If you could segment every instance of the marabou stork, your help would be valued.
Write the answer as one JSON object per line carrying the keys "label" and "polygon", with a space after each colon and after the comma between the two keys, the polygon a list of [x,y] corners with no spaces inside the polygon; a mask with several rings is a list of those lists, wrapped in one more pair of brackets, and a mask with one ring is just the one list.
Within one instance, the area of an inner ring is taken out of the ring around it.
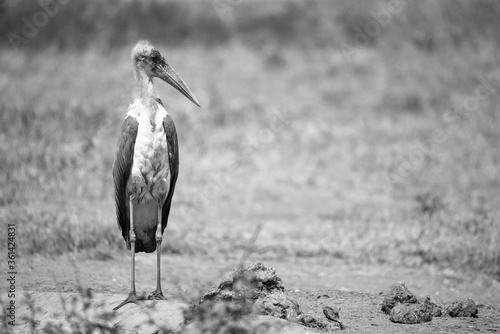
{"label": "marabou stork", "polygon": [[150,43],[146,41],[139,41],[132,50],[131,56],[140,95],[128,108],[128,112],[120,133],[113,168],[117,222],[127,246],[131,253],[131,289],[127,298],[113,310],[115,310],[128,303],[137,303],[135,284],[135,253],[140,252],[152,253],[157,250],[157,289],[147,298],[152,299],[163,299],[160,278],[161,246],[163,233],[167,225],[172,199],[178,174],[178,145],[176,129],[173,121],[156,95],[152,78],[157,77],[173,86],[195,104],[200,106],[195,96],[181,78]]}

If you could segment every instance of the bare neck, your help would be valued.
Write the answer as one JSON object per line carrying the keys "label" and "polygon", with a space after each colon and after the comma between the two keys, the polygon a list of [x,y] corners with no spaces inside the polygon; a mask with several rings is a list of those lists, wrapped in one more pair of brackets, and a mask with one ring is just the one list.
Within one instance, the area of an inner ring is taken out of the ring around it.
{"label": "bare neck", "polygon": [[135,68],[135,74],[141,100],[143,104],[150,107],[149,110],[155,110],[154,105],[155,107],[156,93],[153,82],[153,78],[147,75],[143,69]]}

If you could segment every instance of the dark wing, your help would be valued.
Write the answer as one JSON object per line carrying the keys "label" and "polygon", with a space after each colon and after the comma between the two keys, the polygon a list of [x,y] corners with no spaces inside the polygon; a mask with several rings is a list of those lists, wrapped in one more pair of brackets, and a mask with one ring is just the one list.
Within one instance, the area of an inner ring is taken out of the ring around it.
{"label": "dark wing", "polygon": [[169,161],[170,177],[170,185],[168,194],[163,206],[162,211],[162,234],[168,223],[168,218],[170,211],[171,204],[175,188],[175,186],[178,174],[179,160],[178,142],[176,128],[173,119],[167,114],[163,121],[163,125],[166,136],[167,143],[168,147]]}
{"label": "dark wing", "polygon": [[133,116],[128,116],[123,123],[117,146],[113,169],[113,176],[115,187],[115,194],[116,212],[118,225],[127,244],[127,247],[130,247],[128,239],[129,237],[130,222],[128,208],[128,203],[129,199],[126,193],[126,184],[131,172],[134,152],[134,146],[137,134],[138,126],[137,120]]}

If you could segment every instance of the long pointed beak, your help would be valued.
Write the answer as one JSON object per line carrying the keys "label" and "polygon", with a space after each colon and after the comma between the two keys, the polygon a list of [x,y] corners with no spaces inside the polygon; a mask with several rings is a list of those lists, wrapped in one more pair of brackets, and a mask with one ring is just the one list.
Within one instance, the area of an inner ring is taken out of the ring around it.
{"label": "long pointed beak", "polygon": [[201,107],[197,99],[186,84],[182,79],[175,71],[171,66],[165,63],[165,64],[159,66],[159,73],[157,73],[158,77],[168,83],[180,92],[185,96],[191,101],[199,107]]}

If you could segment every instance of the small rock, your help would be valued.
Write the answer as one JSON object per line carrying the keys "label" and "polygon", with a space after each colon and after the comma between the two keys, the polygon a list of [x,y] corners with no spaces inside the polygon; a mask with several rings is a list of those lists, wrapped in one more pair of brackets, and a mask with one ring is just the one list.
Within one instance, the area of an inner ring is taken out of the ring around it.
{"label": "small rock", "polygon": [[432,315],[434,307],[427,299],[424,303],[416,302],[418,303],[408,303],[398,304],[391,310],[390,315],[390,320],[395,323],[412,324],[427,322],[431,321],[433,316]]}
{"label": "small rock", "polygon": [[443,311],[444,315],[448,315],[452,317],[478,317],[478,309],[476,305],[472,299],[467,299],[460,301],[456,301],[449,305],[445,307]]}
{"label": "small rock", "polygon": [[326,318],[330,320],[331,321],[336,322],[340,328],[340,329],[344,329],[346,327],[341,323],[339,314],[340,310],[341,309],[336,307],[334,308],[327,306],[323,308],[323,312]]}
{"label": "small rock", "polygon": [[310,327],[309,325],[314,323],[315,321],[315,319],[311,316],[307,314],[301,314],[299,317],[300,322],[309,327]]}
{"label": "small rock", "polygon": [[415,295],[406,287],[404,283],[400,283],[399,285],[395,286],[388,292],[383,301],[381,309],[383,312],[389,314],[394,307],[399,303],[417,303],[417,299]]}
{"label": "small rock", "polygon": [[338,319],[340,318],[339,315],[340,309],[338,308],[334,308],[327,306],[323,308],[323,312],[327,319],[334,321],[340,320]]}
{"label": "small rock", "polygon": [[301,313],[297,318],[301,324],[302,323],[305,326],[311,328],[328,331],[340,330],[344,328],[343,324],[339,321],[328,322],[318,318],[313,315],[304,313]]}
{"label": "small rock", "polygon": [[325,331],[328,327],[327,323],[319,319],[318,319],[311,315],[307,314],[301,314],[298,318],[301,323],[307,327],[312,328],[320,329]]}

